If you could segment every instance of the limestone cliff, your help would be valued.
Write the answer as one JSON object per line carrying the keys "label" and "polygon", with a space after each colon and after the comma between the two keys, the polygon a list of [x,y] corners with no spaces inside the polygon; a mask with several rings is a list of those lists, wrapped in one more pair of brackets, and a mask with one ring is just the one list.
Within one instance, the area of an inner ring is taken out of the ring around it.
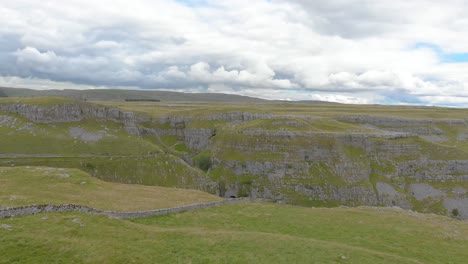
{"label": "limestone cliff", "polygon": [[155,140],[165,151],[179,157],[192,166],[198,166],[209,180],[200,181],[195,187],[211,191],[226,197],[248,197],[269,199],[277,202],[315,206],[360,205],[391,206],[450,215],[468,219],[468,120],[459,118],[407,118],[372,115],[345,115],[321,117],[309,114],[293,114],[237,111],[217,111],[201,114],[195,112],[173,113],[154,116],[83,102],[74,102],[44,107],[19,103],[11,104],[0,104],[0,111],[18,114],[34,122],[44,123],[59,122],[77,122],[87,119],[106,120],[122,124],[129,134]]}

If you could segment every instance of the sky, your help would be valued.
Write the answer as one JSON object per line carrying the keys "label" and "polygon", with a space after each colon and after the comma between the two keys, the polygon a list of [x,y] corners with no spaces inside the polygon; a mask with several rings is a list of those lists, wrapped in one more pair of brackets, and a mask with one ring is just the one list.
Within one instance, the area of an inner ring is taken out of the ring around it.
{"label": "sky", "polygon": [[293,100],[321,100],[345,103],[370,104],[405,104],[468,107],[468,4],[468,0],[288,0],[66,0],[0,0],[0,86],[42,89],[85,89],[104,88],[155,89],[188,92],[205,92],[237,94],[270,99]]}

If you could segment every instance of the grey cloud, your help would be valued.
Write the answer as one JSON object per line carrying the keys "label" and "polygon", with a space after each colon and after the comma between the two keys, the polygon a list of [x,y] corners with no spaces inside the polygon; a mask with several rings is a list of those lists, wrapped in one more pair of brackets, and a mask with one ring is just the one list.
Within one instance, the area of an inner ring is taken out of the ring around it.
{"label": "grey cloud", "polygon": [[[123,0],[80,1],[76,0],[65,1],[49,0],[49,6],[30,0],[18,0],[0,3],[0,10],[9,17],[0,17],[0,35],[0,76],[17,76],[19,83],[32,83],[29,78],[47,80],[58,85],[73,83],[94,86],[124,86],[148,89],[168,89],[186,91],[207,91],[236,93],[262,97],[319,100],[365,103],[382,101],[406,103],[424,97],[421,102],[449,100],[459,103],[455,98],[468,88],[467,65],[459,64],[456,69],[442,65],[430,51],[411,50],[411,46],[422,36],[446,49],[463,49],[462,45],[454,46],[452,36],[459,36],[459,43],[466,43],[463,35],[457,34],[459,29],[445,21],[452,16],[460,24],[459,16],[451,12],[461,6],[458,1],[442,4],[427,0],[416,0],[405,4],[404,0],[386,1],[354,0],[314,1],[295,0],[266,2],[262,0],[212,1],[194,2],[188,5],[169,0],[134,0],[131,5]],[[441,25],[434,26],[432,20],[422,15],[409,16],[426,3],[430,13],[439,8],[442,13],[431,17]],[[395,96],[404,91],[404,97]]]}

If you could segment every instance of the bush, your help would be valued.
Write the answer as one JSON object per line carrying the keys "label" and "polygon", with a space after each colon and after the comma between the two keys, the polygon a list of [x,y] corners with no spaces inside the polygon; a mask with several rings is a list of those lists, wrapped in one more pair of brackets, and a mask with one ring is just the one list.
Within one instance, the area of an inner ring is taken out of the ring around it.
{"label": "bush", "polygon": [[457,216],[459,215],[459,212],[457,208],[456,208],[452,210],[452,215],[456,217]]}
{"label": "bush", "polygon": [[211,157],[203,155],[196,158],[196,163],[199,168],[204,171],[207,172],[211,167],[212,166]]}

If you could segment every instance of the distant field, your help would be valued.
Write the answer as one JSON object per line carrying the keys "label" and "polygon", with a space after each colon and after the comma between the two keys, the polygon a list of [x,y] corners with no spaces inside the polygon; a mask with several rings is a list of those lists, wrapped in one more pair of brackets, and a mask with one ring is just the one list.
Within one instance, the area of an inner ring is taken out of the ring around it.
{"label": "distant field", "polygon": [[221,198],[200,191],[159,187],[110,183],[96,179],[77,169],[62,169],[43,167],[0,167],[0,207],[9,207],[36,204],[75,204],[84,205],[103,210],[134,211],[158,209],[220,200]]}
{"label": "distant field", "polygon": [[0,220],[0,263],[45,263],[52,262],[69,263],[73,262],[86,263],[465,263],[468,256],[468,223],[439,216],[418,214],[396,209],[354,208],[306,208],[260,203],[242,203],[244,204],[227,205],[196,211],[129,221],[113,219],[101,216],[76,213],[46,214]]}
{"label": "distant field", "polygon": [[66,103],[72,102],[75,100],[70,98],[56,97],[50,97],[44,96],[46,97],[25,97],[27,98],[12,97],[0,98],[0,104],[8,104],[15,103],[28,104],[42,106],[48,106]]}
{"label": "distant field", "polygon": [[237,103],[219,103],[213,102],[209,103],[197,102],[161,102],[157,103],[139,102],[96,102],[96,103],[109,106],[114,106],[131,111],[147,113],[155,117],[170,113],[174,115],[195,116],[201,116],[216,113],[239,111],[245,112],[262,113],[269,113],[277,115],[300,116],[336,117],[346,115],[368,115],[387,116],[411,118],[458,118],[465,119],[468,115],[468,109],[435,107],[405,106],[360,105],[352,105],[327,103],[315,104],[283,102]]}

